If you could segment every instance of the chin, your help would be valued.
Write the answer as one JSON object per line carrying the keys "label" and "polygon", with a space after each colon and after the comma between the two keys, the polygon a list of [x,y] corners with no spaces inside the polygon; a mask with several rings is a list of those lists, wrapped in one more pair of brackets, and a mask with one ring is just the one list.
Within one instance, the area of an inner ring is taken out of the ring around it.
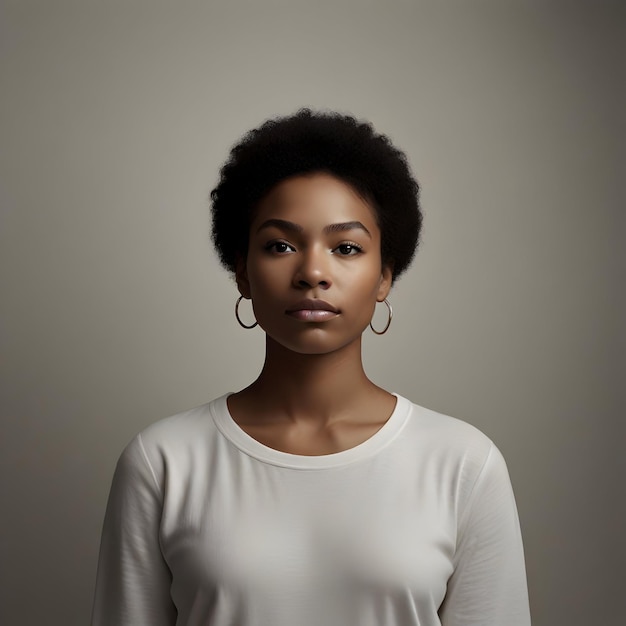
{"label": "chin", "polygon": [[313,332],[308,332],[295,337],[280,337],[267,333],[272,342],[291,352],[304,355],[320,355],[333,353],[348,348],[356,343],[360,343],[360,334],[355,337],[346,338],[342,341],[335,337],[330,336],[320,328]]}

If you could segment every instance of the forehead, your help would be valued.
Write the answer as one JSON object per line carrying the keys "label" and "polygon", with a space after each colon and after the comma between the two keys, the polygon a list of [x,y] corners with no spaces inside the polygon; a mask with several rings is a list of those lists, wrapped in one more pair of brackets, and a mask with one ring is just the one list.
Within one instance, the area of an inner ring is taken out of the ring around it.
{"label": "forehead", "polygon": [[325,226],[329,224],[351,221],[361,221],[369,228],[377,229],[377,217],[373,206],[349,184],[329,174],[322,173],[296,176],[280,182],[263,198],[257,207],[251,225],[252,226],[270,218],[288,219],[304,226]]}

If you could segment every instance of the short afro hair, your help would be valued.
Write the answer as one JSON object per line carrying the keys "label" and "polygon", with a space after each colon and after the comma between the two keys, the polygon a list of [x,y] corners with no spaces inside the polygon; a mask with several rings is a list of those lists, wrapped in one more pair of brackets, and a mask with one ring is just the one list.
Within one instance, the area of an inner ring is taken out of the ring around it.
{"label": "short afro hair", "polygon": [[422,221],[422,215],[419,204],[419,187],[412,175],[405,154],[394,147],[387,137],[376,132],[370,123],[358,121],[352,116],[301,109],[295,115],[271,119],[246,134],[231,150],[229,158],[220,171],[220,180],[211,193],[212,209],[212,237],[221,262],[228,271],[235,272],[237,259],[247,256],[250,226],[257,205],[274,186],[291,177],[321,172],[328,173],[349,184],[374,208],[381,231],[381,256],[383,264],[392,267],[393,281],[408,268],[413,258],[418,244]]}

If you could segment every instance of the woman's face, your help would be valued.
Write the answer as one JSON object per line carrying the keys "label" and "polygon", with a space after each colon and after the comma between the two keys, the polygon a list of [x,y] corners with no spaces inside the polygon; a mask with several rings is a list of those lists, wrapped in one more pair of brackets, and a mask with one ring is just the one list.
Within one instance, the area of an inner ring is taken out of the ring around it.
{"label": "woman's face", "polygon": [[237,281],[241,295],[252,300],[257,321],[271,339],[291,350],[307,354],[319,354],[335,351],[357,342],[370,321],[377,301],[381,301],[389,294],[392,278],[391,269],[381,265],[381,235],[373,208],[349,185],[330,175],[319,173],[291,178],[276,185],[258,206],[251,225],[247,258],[238,264]]}

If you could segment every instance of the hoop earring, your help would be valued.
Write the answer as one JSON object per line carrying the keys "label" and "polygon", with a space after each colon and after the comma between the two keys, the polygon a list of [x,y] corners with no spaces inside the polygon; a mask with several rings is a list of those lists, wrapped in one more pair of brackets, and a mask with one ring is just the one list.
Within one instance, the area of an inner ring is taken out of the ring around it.
{"label": "hoop earring", "polygon": [[386,297],[382,302],[387,306],[388,312],[388,319],[386,324],[383,330],[379,331],[375,329],[370,321],[369,325],[371,329],[374,333],[378,335],[382,335],[386,333],[390,326],[392,319],[393,315],[393,311],[392,307]]}
{"label": "hoop earring", "polygon": [[258,325],[258,322],[256,321],[251,325],[247,325],[243,323],[239,316],[239,305],[243,298],[243,296],[241,296],[237,299],[235,307],[235,316],[237,321],[240,325],[242,327],[246,329],[251,329]]}

